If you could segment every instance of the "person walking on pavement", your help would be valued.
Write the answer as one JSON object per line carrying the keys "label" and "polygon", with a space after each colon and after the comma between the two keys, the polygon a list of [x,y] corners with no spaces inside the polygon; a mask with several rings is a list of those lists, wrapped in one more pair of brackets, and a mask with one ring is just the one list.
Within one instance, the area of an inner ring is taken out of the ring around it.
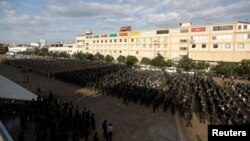
{"label": "person walking on pavement", "polygon": [[112,141],[112,137],[113,127],[111,123],[110,123],[107,128],[107,130],[108,136],[107,141]]}

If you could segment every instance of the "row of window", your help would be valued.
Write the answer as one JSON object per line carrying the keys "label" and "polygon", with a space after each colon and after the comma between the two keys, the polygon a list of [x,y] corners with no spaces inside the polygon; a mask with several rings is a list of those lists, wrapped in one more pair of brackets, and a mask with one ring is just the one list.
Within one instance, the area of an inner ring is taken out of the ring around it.
{"label": "row of window", "polygon": [[237,37],[239,39],[250,39],[250,34],[238,34]]}
{"label": "row of window", "polygon": [[[165,43],[167,42],[167,38],[165,37],[161,37],[163,38],[155,38],[155,40],[152,39],[154,38],[143,38],[143,43],[145,43],[149,41],[149,42],[154,43]],[[212,40],[231,40],[233,39],[233,35],[227,34],[223,35],[214,35],[212,36]],[[200,35],[202,36],[192,36],[191,39],[195,41],[208,40],[209,37],[205,35]],[[126,39],[111,39],[110,38],[109,43],[117,43],[119,41],[120,43],[124,42],[125,44],[128,40]],[[237,39],[250,39],[250,34],[237,34]],[[107,40],[93,40],[93,43],[106,43],[109,41]],[[189,41],[186,39],[180,39],[180,43],[186,43]],[[139,43],[137,39],[132,38],[131,40],[130,38],[130,41],[135,43]]]}
{"label": "row of window", "polygon": [[[118,53],[122,54],[122,52],[126,52],[127,51],[123,51],[119,50],[121,51],[113,50],[100,50],[100,53],[114,53],[114,54]],[[139,51],[135,51],[135,54],[139,54]],[[99,50],[94,51],[96,50],[92,51],[95,52],[99,52]],[[131,52],[131,51],[130,50],[130,52]]]}
{"label": "row of window", "polygon": [[[238,48],[243,49],[244,47],[244,43],[238,43]],[[225,48],[229,48],[227,49],[231,48],[231,44],[230,43],[226,43],[225,46]],[[201,47],[201,48],[205,48],[208,46],[206,44],[202,44]],[[218,48],[218,44],[213,44],[213,48]],[[192,48],[196,48],[196,44],[192,44]]]}
{"label": "row of window", "polygon": [[213,31],[220,31],[229,30],[233,30],[233,25],[226,25],[224,26],[213,26]]}
{"label": "row of window", "polygon": [[248,27],[248,25],[238,25],[238,30],[242,30],[242,29],[246,30]]}
{"label": "row of window", "polygon": [[[233,30],[233,25],[226,25],[222,26],[213,26],[213,31],[220,31]],[[188,33],[189,31],[189,29],[187,28],[184,28],[180,29],[172,29],[172,32],[175,33]],[[248,29],[248,25],[238,25],[238,30],[244,30]],[[156,32],[158,33],[156,34],[168,34],[169,32],[169,30],[161,30]],[[91,36],[86,36],[87,39],[91,39],[93,37]],[[93,35],[94,38],[98,36],[99,38],[99,35]],[[203,32],[206,30],[204,29],[201,31]]]}
{"label": "row of window", "polygon": [[[151,44],[147,46],[150,48],[154,48],[152,47],[157,48],[161,48],[159,47],[167,48],[167,44],[162,45],[162,46],[158,44],[157,45],[155,44]],[[118,47],[125,47],[126,49],[127,45],[120,46],[112,45],[108,46],[104,45],[106,46],[99,45],[95,45],[92,47],[102,47],[106,48],[107,47],[112,47],[110,48],[115,47],[113,48]],[[132,45],[131,48],[136,48],[140,46]],[[146,48],[147,45],[145,44],[143,44],[143,48]]]}
{"label": "row of window", "polygon": [[[93,43],[108,43],[109,40],[109,43],[117,43],[119,40],[120,44],[122,42],[126,42],[129,40],[125,39],[112,39],[108,40],[93,40]],[[159,38],[161,37],[156,38],[152,38],[152,37],[150,38],[144,38],[142,39],[144,43],[147,42],[147,41],[156,43],[161,42],[167,42],[167,38],[165,37]],[[131,40],[130,38],[130,42],[134,42],[139,43],[138,41],[140,40],[132,38]]]}
{"label": "row of window", "polygon": [[[233,39],[233,35],[227,34],[223,35],[213,35],[212,38],[214,40],[231,40]],[[195,41],[204,40],[208,40],[208,36],[204,36],[206,35],[202,36],[192,36],[191,39]],[[243,34],[237,34],[237,39],[250,39],[250,34],[246,34],[247,33]],[[182,42],[181,39],[180,42]]]}
{"label": "row of window", "polygon": [[232,40],[233,38],[233,36],[231,35],[216,35],[211,37],[213,38],[211,39],[216,40]]}

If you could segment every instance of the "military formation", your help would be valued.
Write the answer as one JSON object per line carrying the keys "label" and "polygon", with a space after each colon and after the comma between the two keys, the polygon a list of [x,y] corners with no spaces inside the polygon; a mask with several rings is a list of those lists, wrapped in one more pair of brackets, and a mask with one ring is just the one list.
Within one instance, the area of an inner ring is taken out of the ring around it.
{"label": "military formation", "polygon": [[[31,69],[37,73],[44,71],[44,66],[50,77],[57,79],[83,87],[85,87],[103,94],[119,98],[127,105],[132,102],[149,107],[151,107],[153,112],[160,110],[174,114],[177,113],[185,119],[187,126],[192,126],[192,121],[194,114],[198,117],[201,123],[207,122],[210,124],[249,124],[250,120],[249,115],[250,117],[250,86],[242,83],[234,83],[233,80],[224,80],[222,85],[217,84],[212,76],[197,73],[193,74],[171,73],[167,73],[163,71],[153,71],[136,69],[125,65],[115,64],[110,64],[99,62],[76,62],[82,65],[76,66],[72,65],[77,61],[63,60],[58,61],[38,60],[16,60],[12,61],[7,61],[6,64],[12,64],[15,66],[21,66],[22,69]],[[46,63],[50,64],[46,68]],[[26,64],[25,68],[21,64]],[[43,67],[36,67],[41,65],[42,63]],[[28,64],[31,62],[32,66]],[[49,69],[48,67],[53,67]]]}
{"label": "military formation", "polygon": [[[35,133],[35,140],[38,141],[48,140],[53,141],[66,141],[70,140],[74,141],[78,141],[83,138],[86,141],[91,140],[90,137],[91,133],[94,134],[93,139],[95,141],[99,141],[99,137],[96,131],[96,122],[94,113],[84,107],[82,110],[77,106],[75,106],[70,102],[60,102],[60,100],[53,95],[51,91],[48,97],[42,96],[44,97],[38,96],[37,101],[33,101],[27,104],[21,108],[20,115],[20,122],[22,131],[21,132],[18,139],[20,141],[24,141],[28,138],[25,137],[25,133],[29,128],[33,128]],[[34,127],[31,126],[33,122]],[[107,127],[106,131],[109,128]]]}

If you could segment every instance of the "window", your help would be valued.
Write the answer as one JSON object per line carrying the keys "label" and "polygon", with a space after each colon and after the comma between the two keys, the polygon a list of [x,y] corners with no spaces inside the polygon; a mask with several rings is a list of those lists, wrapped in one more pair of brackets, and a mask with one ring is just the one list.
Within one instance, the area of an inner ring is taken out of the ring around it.
{"label": "window", "polygon": [[164,48],[167,48],[167,46],[168,45],[164,44]]}
{"label": "window", "polygon": [[182,39],[181,38],[180,43],[186,43],[188,41],[186,39]]}
{"label": "window", "polygon": [[225,48],[231,48],[231,44],[230,43],[226,43],[225,46]]}
{"label": "window", "polygon": [[112,43],[112,40],[110,40],[110,43]]}
{"label": "window", "polygon": [[139,51],[136,51],[136,54],[139,54]]}
{"label": "window", "polygon": [[237,37],[239,39],[245,39],[249,38],[249,34],[238,34]]}
{"label": "window", "polygon": [[169,32],[169,30],[157,30],[156,33],[159,34],[168,34]]}
{"label": "window", "polygon": [[134,42],[134,39],[132,37],[131,42]]}
{"label": "window", "polygon": [[165,42],[163,43],[167,42],[167,37],[162,37],[161,41],[162,39],[162,42]]}
{"label": "window", "polygon": [[152,44],[150,44],[149,47],[152,48]]}
{"label": "window", "polygon": [[244,25],[244,29],[247,29],[247,25]]}
{"label": "window", "polygon": [[188,50],[187,47],[180,47],[180,50]]}
{"label": "window", "polygon": [[238,30],[241,30],[241,25],[238,25]]}
{"label": "window", "polygon": [[95,40],[93,40],[93,43],[95,43]]}
{"label": "window", "polygon": [[103,40],[101,40],[101,43],[103,43]]}
{"label": "window", "polygon": [[231,40],[233,38],[232,35],[215,35],[217,36],[212,36],[212,39],[215,40]]}
{"label": "window", "polygon": [[116,50],[114,50],[115,55],[116,54]]}
{"label": "window", "polygon": [[238,48],[239,48],[243,49],[244,47],[244,43],[240,43],[238,44]]}
{"label": "window", "polygon": [[233,25],[228,25],[224,26],[215,26],[213,27],[213,31],[218,31],[229,30],[233,30]]}
{"label": "window", "polygon": [[99,43],[99,40],[97,40],[97,43]]}
{"label": "window", "polygon": [[248,34],[248,39],[250,39],[250,34]]}
{"label": "window", "polygon": [[124,39],[124,42],[127,42],[127,39]]}
{"label": "window", "polygon": [[116,39],[114,39],[115,44],[116,43]]}
{"label": "window", "polygon": [[143,48],[146,48],[146,46],[147,45],[143,44]]}
{"label": "window", "polygon": [[120,42],[122,42],[122,39],[120,39]]}
{"label": "window", "polygon": [[105,43],[107,43],[107,40],[105,40]]}
{"label": "window", "polygon": [[206,44],[202,44],[202,48],[206,48]]}
{"label": "window", "polygon": [[208,36],[192,36],[192,40],[208,40]]}
{"label": "window", "polygon": [[122,53],[122,51],[119,52]]}
{"label": "window", "polygon": [[196,48],[196,44],[192,44],[192,48]]}
{"label": "window", "polygon": [[180,29],[180,33],[188,33],[188,29]]}
{"label": "window", "polygon": [[218,48],[218,44],[213,44],[213,48]]}

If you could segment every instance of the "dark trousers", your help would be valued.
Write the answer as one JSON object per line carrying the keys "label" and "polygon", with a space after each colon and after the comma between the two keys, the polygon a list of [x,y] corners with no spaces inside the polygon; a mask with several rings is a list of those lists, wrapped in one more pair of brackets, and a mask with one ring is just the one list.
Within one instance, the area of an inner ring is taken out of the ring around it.
{"label": "dark trousers", "polygon": [[112,141],[112,132],[109,132],[107,137],[107,141]]}

